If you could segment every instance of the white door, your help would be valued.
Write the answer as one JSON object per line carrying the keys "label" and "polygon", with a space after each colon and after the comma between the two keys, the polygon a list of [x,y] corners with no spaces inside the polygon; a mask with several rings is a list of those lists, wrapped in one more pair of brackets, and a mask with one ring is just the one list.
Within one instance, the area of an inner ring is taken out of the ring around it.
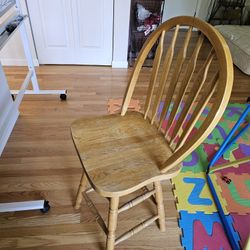
{"label": "white door", "polygon": [[39,61],[42,64],[77,64],[100,65],[111,65],[112,57],[113,18],[113,0],[28,0],[27,3],[36,47]]}

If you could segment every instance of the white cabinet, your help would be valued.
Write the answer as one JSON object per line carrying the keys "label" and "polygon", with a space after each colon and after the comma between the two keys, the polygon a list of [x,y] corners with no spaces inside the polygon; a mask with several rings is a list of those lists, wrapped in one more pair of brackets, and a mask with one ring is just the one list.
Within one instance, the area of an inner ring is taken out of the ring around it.
{"label": "white cabinet", "polygon": [[27,0],[29,12],[39,63],[44,64],[78,64],[101,65],[111,65],[112,61],[113,21],[113,0],[52,0]]}
{"label": "white cabinet", "polygon": [[0,156],[5,146],[13,128],[17,119],[19,114],[18,107],[14,105],[5,75],[2,68],[1,63],[0,65]]}

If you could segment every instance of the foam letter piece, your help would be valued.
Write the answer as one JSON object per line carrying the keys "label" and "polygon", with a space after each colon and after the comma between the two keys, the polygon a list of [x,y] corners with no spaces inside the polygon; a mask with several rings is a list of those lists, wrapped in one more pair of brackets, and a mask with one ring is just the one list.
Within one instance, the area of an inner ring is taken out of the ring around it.
{"label": "foam letter piece", "polygon": [[183,162],[183,166],[181,170],[181,172],[186,172],[191,171],[194,173],[196,173],[205,172],[208,164],[208,157],[204,149],[204,145],[200,145],[197,149],[190,154]]}
{"label": "foam letter piece", "polygon": [[[210,250],[217,250],[222,249],[227,250],[231,249],[229,243],[227,239],[222,225],[218,213],[209,214],[205,214],[202,212],[198,212],[195,214],[190,214],[186,211],[180,211],[180,215],[179,224],[183,231],[183,235],[181,239],[183,247],[187,250],[202,250],[207,248]],[[237,233],[238,239],[239,237]]]}
{"label": "foam letter piece", "polygon": [[188,198],[188,202],[193,205],[212,205],[212,200],[208,198],[204,198],[200,197],[200,195],[206,183],[204,179],[200,178],[185,178],[182,180],[186,183],[192,184],[196,184],[195,185],[191,193]]}
{"label": "foam letter piece", "polygon": [[233,121],[237,121],[240,117],[247,106],[246,105],[238,104],[228,104],[228,105],[225,112],[223,116],[227,118],[228,120]]}
{"label": "foam letter piece", "polygon": [[205,143],[213,144],[217,142],[215,141],[218,139],[226,139],[227,135],[227,133],[228,135],[231,129],[228,126],[227,122],[224,121],[220,121],[212,132],[205,141]]}
{"label": "foam letter piece", "polygon": [[222,225],[216,221],[213,225],[212,232],[212,234],[208,234],[205,228],[201,222],[202,221],[195,220],[194,223],[194,250],[200,250],[205,248],[210,250],[221,249],[227,250],[231,249],[230,245],[225,234],[226,233],[222,233],[223,229]]}
{"label": "foam letter piece", "polygon": [[[196,213],[196,211],[202,211],[205,213],[210,214],[218,211],[211,197],[210,191],[208,185],[204,185],[206,181],[205,173],[201,172],[195,174],[191,172],[186,172],[184,173],[179,173],[176,177],[172,179],[172,183],[173,183],[175,187],[174,192],[175,196],[178,200],[176,204],[178,211],[182,210],[186,210],[190,213]],[[197,185],[198,182],[198,187]]]}

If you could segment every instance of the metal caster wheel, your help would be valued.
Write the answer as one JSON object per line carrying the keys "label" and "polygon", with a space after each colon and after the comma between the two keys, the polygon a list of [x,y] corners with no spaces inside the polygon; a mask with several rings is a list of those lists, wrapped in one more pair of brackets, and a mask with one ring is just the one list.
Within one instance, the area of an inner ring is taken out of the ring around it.
{"label": "metal caster wheel", "polygon": [[49,201],[45,200],[44,202],[44,206],[43,209],[41,209],[39,210],[43,213],[47,213],[50,209]]}
{"label": "metal caster wheel", "polygon": [[67,99],[67,95],[65,94],[60,94],[60,98],[63,102],[64,101]]}

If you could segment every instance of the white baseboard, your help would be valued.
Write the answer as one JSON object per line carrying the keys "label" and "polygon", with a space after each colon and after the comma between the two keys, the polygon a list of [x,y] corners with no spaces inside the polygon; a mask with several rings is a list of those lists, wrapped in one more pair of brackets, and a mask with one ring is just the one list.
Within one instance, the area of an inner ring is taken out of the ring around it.
{"label": "white baseboard", "polygon": [[128,62],[126,61],[112,61],[112,68],[128,68]]}
{"label": "white baseboard", "polygon": [[[18,59],[6,58],[2,58],[1,61],[2,65],[7,66],[27,66],[27,62],[26,59]],[[39,66],[39,63],[37,58],[35,58],[34,60],[33,58],[34,64],[34,66]]]}

